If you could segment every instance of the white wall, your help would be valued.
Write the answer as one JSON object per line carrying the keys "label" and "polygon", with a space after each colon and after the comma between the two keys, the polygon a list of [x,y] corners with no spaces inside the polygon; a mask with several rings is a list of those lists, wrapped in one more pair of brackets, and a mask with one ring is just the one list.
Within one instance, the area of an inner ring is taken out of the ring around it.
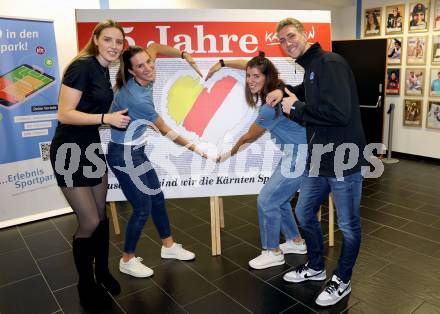
{"label": "white wall", "polygon": [[356,5],[349,6],[335,10],[332,10],[332,40],[352,40],[356,39],[356,7]]}
{"label": "white wall", "polygon": [[[416,128],[403,126],[403,109],[405,82],[406,59],[408,28],[409,19],[408,15],[409,7],[408,1],[395,1],[363,0],[362,6],[363,10],[376,7],[382,7],[382,38],[402,36],[404,37],[402,60],[402,66],[390,66],[401,68],[400,96],[387,96],[385,99],[385,110],[388,110],[390,102],[396,105],[393,123],[393,151],[435,158],[440,158],[440,131],[425,128],[427,110],[426,105],[430,99],[429,94],[431,60],[432,30],[432,20],[434,12],[430,10],[431,15],[430,20],[429,31],[421,33],[409,33],[410,35],[429,35],[426,60],[426,66],[416,66],[416,68],[425,68],[425,94],[423,98],[423,107],[422,128]],[[402,3],[406,2],[405,22],[403,35],[389,35],[385,36],[385,22],[384,11],[386,6]],[[388,115],[385,115],[385,119],[384,124],[385,128],[384,133],[385,142],[387,145],[388,131]],[[421,97],[406,97],[413,98],[422,99]],[[440,99],[431,98],[439,102]],[[363,23],[361,28],[363,31]],[[440,33],[437,30],[436,34]]]}
{"label": "white wall", "polygon": [[50,20],[54,20],[54,25],[58,55],[60,66],[60,73],[64,68],[77,53],[77,45],[75,21],[75,8],[88,9],[99,9],[99,0],[82,0],[68,1],[46,0],[19,0],[17,1],[0,1],[0,8],[1,16],[15,17],[32,18]]}
{"label": "white wall", "polygon": [[[152,8],[161,8],[165,9],[174,8],[197,8],[204,9],[208,8],[229,9],[247,9],[298,10],[304,9],[313,10],[330,10],[332,13],[332,23],[334,22],[333,14],[339,15],[339,11],[347,12],[345,19],[347,23],[344,25],[337,22],[336,27],[332,24],[332,35],[332,39],[340,39],[339,31],[342,31],[345,40],[350,36],[346,29],[355,25],[355,16],[353,7],[347,10],[327,5],[312,3],[308,1],[292,0],[288,1],[284,0],[237,0],[233,1],[215,0],[166,0],[156,1],[134,0],[109,0],[109,7],[112,9],[120,9],[141,8],[145,9]],[[280,15],[280,19],[285,18]],[[353,36],[353,40],[355,31],[353,31]]]}

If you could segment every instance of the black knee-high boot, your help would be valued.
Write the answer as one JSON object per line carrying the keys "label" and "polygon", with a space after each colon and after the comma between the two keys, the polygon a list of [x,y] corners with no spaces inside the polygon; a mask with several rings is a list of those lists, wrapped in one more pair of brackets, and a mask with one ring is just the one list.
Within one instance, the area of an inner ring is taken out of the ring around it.
{"label": "black knee-high boot", "polygon": [[100,284],[108,291],[113,295],[118,295],[122,291],[118,282],[111,274],[108,267],[109,245],[109,221],[107,217],[106,219],[101,221],[94,233],[93,236],[95,240],[95,275],[97,283]]}
{"label": "black knee-high boot", "polygon": [[74,238],[72,243],[73,247],[73,254],[75,263],[79,277],[78,285],[77,287],[81,305],[86,309],[107,308],[111,307],[112,302],[110,297],[103,289],[98,287],[95,281],[93,270],[94,246],[94,242],[93,238]]}

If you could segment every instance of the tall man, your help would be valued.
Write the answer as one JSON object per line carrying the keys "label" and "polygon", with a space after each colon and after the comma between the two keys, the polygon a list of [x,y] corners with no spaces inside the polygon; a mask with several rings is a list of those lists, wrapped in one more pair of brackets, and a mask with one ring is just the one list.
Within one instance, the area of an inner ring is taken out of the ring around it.
{"label": "tall man", "polygon": [[325,288],[316,299],[317,305],[326,306],[335,304],[351,292],[351,281],[352,271],[359,251],[361,238],[360,205],[362,186],[361,166],[367,162],[362,158],[365,145],[365,141],[360,114],[360,107],[353,73],[345,60],[337,54],[323,51],[318,43],[312,44],[308,43],[302,22],[292,18],[287,18],[279,22],[277,29],[280,44],[285,52],[305,69],[304,80],[302,84],[295,86],[285,86],[284,92],[280,89],[271,92],[267,97],[267,103],[274,105],[282,101],[283,111],[293,120],[306,126],[309,153],[307,167],[300,189],[300,194],[296,209],[296,214],[303,230],[303,235],[308,248],[308,263],[297,267],[292,271],[285,274],[284,280],[296,283],[308,280],[326,280],[326,274],[322,231],[316,215],[322,202],[327,199],[329,192],[333,193],[335,202],[339,227],[343,235],[342,249],[337,268]]}

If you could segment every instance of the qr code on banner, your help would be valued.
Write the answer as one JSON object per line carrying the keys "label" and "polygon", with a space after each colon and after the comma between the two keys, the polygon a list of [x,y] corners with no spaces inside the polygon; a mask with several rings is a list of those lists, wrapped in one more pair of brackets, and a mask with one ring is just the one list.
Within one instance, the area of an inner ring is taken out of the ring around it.
{"label": "qr code on banner", "polygon": [[41,142],[39,143],[40,151],[40,155],[43,161],[45,161],[49,160],[50,156],[50,146],[51,142]]}

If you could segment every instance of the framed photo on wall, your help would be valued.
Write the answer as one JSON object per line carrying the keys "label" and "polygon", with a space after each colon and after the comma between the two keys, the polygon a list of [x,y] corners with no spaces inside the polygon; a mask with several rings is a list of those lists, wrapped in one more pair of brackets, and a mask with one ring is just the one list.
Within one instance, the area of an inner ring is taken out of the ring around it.
{"label": "framed photo on wall", "polygon": [[365,37],[374,36],[380,36],[381,34],[381,21],[382,15],[381,17],[382,8],[372,8],[370,9],[366,9],[365,11],[364,26],[364,35]]}
{"label": "framed photo on wall", "polygon": [[430,3],[429,0],[423,0],[425,1],[419,0],[421,1],[411,1],[409,5],[409,32],[423,32],[428,30],[429,26],[429,7]]}
{"label": "framed photo on wall", "polygon": [[436,101],[429,101],[427,105],[426,127],[427,128],[440,130],[440,102]]}
{"label": "framed photo on wall", "polygon": [[440,0],[434,0],[432,1],[433,5],[434,14],[433,21],[433,30],[436,31],[440,30]]}
{"label": "framed photo on wall", "polygon": [[440,97],[440,68],[431,68],[430,71],[430,90],[429,95],[435,97]]}
{"label": "framed photo on wall", "polygon": [[403,125],[405,126],[420,127],[422,126],[422,100],[414,99],[405,99],[404,102],[403,111],[404,109],[403,116]]}
{"label": "framed photo on wall", "polygon": [[393,38],[388,38],[387,41],[387,64],[392,65],[400,65],[402,60],[402,51],[403,37],[395,37]]}
{"label": "framed photo on wall", "polygon": [[397,5],[387,6],[385,9],[386,24],[385,33],[386,35],[397,34],[402,34],[403,32],[405,17],[405,6],[404,4],[401,4]]}
{"label": "framed photo on wall", "polygon": [[405,95],[412,96],[423,96],[424,92],[424,85],[425,69],[413,68],[408,68],[406,69],[405,82]]}
{"label": "framed photo on wall", "polygon": [[385,88],[386,95],[399,95],[400,93],[400,69],[398,68],[388,68],[387,70],[386,85],[386,90]]}
{"label": "framed photo on wall", "polygon": [[427,36],[413,36],[407,38],[407,64],[410,65],[424,65],[426,61]]}
{"label": "framed photo on wall", "polygon": [[431,63],[434,64],[440,64],[440,35],[433,35],[432,38],[432,56]]}

